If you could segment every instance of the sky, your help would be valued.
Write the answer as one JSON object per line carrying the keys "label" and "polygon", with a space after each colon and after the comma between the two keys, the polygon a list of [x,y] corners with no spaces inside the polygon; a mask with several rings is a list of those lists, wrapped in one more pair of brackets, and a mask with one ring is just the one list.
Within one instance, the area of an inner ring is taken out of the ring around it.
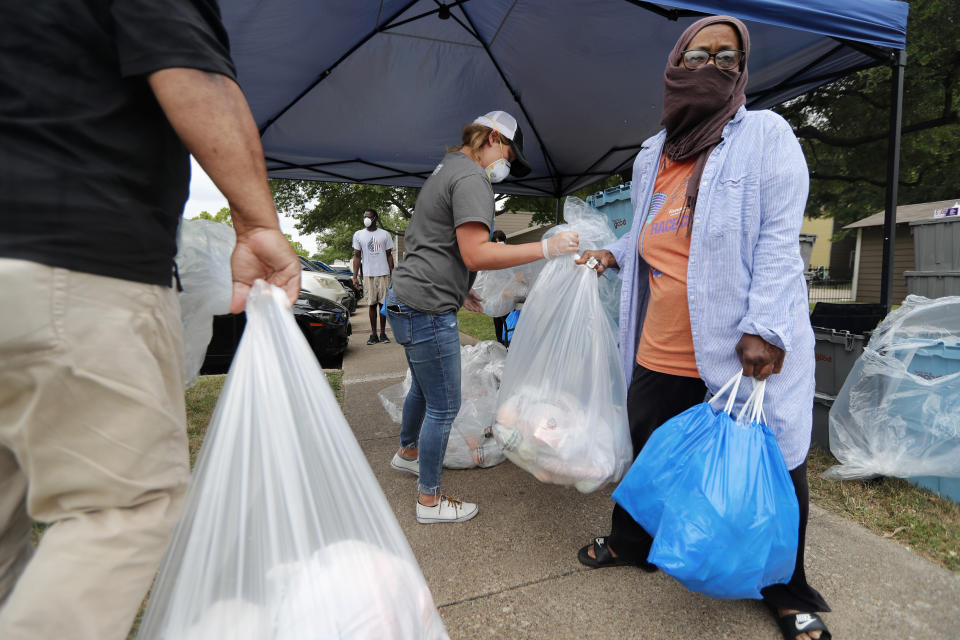
{"label": "sky", "polygon": [[[196,217],[202,210],[214,214],[221,209],[228,206],[227,201],[193,157],[191,155],[191,177],[189,198],[185,205],[183,215],[186,219]],[[284,233],[289,233],[292,239],[300,242],[306,250],[312,253],[316,251],[317,247],[316,236],[312,234],[301,236],[294,227],[294,219],[280,215],[280,225]]]}

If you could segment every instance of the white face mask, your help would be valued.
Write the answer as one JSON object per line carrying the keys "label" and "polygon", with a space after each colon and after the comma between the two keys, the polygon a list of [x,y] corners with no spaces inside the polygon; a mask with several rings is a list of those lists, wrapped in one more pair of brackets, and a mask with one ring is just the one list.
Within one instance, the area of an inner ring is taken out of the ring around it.
{"label": "white face mask", "polygon": [[498,244],[505,244],[505,242],[503,241],[497,241]]}
{"label": "white face mask", "polygon": [[[510,173],[511,166],[509,161],[502,157],[497,160],[485,168],[486,174],[491,183],[498,183],[504,180]],[[501,155],[502,153],[502,143],[501,145]]]}
{"label": "white face mask", "polygon": [[372,219],[368,217],[364,217],[363,222],[364,226],[368,228],[373,224],[373,223]]}

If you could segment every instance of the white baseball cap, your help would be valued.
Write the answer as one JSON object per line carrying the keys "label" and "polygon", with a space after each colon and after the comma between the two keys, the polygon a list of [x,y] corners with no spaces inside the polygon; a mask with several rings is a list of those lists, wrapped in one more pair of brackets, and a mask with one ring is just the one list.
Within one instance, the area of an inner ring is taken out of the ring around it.
{"label": "white baseball cap", "polygon": [[515,177],[523,177],[530,173],[531,168],[523,154],[523,135],[515,118],[507,112],[498,110],[490,112],[482,116],[477,117],[473,122],[490,128],[498,132],[509,141],[514,153],[514,161],[510,163],[511,170],[510,174]]}

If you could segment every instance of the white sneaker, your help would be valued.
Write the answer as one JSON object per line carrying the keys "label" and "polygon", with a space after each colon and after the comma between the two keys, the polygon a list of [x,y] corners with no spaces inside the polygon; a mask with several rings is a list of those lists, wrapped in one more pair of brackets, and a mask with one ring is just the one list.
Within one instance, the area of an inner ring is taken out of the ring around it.
{"label": "white sneaker", "polygon": [[398,451],[393,457],[389,465],[394,469],[407,472],[419,477],[419,463],[418,458],[412,459],[403,458]]}
{"label": "white sneaker", "polygon": [[416,518],[419,523],[424,524],[450,522],[461,522],[469,520],[476,516],[478,512],[477,504],[456,500],[441,494],[439,502],[434,507],[428,507],[417,502],[416,509]]}

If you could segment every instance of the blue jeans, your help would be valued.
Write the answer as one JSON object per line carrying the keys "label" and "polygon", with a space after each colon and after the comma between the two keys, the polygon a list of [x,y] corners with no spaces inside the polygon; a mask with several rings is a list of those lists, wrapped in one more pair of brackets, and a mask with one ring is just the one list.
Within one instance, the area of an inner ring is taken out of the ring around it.
{"label": "blue jeans", "polygon": [[456,312],[433,314],[420,312],[404,304],[397,299],[391,286],[384,301],[384,305],[396,342],[403,346],[412,375],[412,384],[404,402],[401,425],[400,443],[403,448],[419,447],[419,489],[422,494],[435,495],[439,492],[443,462],[451,426],[460,409],[461,387],[460,342]]}

